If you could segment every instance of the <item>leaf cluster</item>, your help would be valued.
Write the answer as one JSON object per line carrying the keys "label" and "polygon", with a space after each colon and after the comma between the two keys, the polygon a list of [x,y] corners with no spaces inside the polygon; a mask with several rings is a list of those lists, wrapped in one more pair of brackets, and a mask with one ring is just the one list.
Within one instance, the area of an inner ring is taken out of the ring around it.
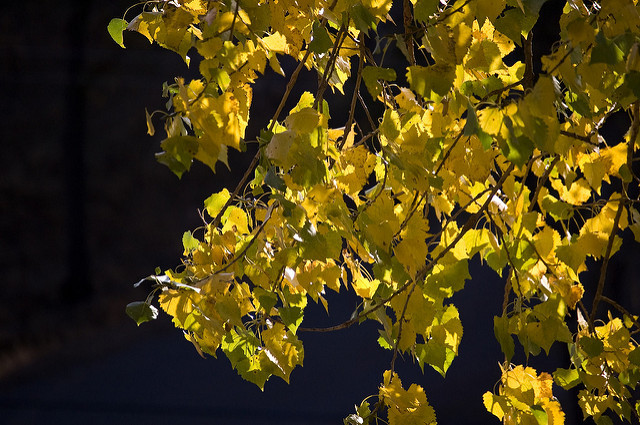
{"label": "leaf cluster", "polygon": [[[272,375],[289,381],[292,371],[304,361],[301,332],[338,330],[366,320],[379,323],[379,345],[392,353],[373,406],[365,399],[344,422],[355,423],[430,424],[437,420],[423,387],[413,383],[405,390],[394,368],[397,357],[402,354],[445,375],[458,353],[464,330],[459,311],[450,298],[470,280],[468,264],[475,256],[505,279],[503,307],[494,318],[495,335],[505,355],[497,393],[487,392],[482,399],[488,411],[507,424],[563,424],[565,415],[553,394],[552,381],[564,389],[579,387],[578,402],[585,416],[605,424],[611,414],[629,422],[638,421],[640,405],[635,391],[640,380],[640,348],[633,337],[640,329],[637,316],[603,294],[609,260],[620,248],[625,228],[640,242],[639,177],[634,170],[640,126],[640,12],[635,0],[568,1],[560,18],[560,38],[549,55],[533,58],[533,30],[544,0],[403,0],[401,14],[392,12],[393,0],[216,0],[176,0],[143,3],[137,16],[112,19],[107,30],[122,47],[126,29],[179,54],[189,66],[195,53],[200,77],[189,81],[179,78],[164,87],[167,110],[147,113],[148,130],[153,136],[159,115],[166,133],[156,158],[179,177],[197,160],[214,170],[220,161],[228,166],[227,149],[245,150],[255,80],[269,71],[289,79],[269,124],[255,139],[260,148],[236,189],[216,192],[204,202],[203,226],[183,236],[184,253],[180,267],[151,276],[155,288],[144,303],[131,303],[126,311],[140,324],[157,316],[153,298],[201,355],[223,353],[242,377],[262,388]],[[320,329],[302,327],[308,300],[328,306],[326,291],[354,291],[360,301],[350,320]],[[517,343],[527,360],[563,343],[571,354],[571,363],[548,373],[512,363]],[[317,91],[302,94],[293,110],[282,112],[303,68],[316,71]],[[591,307],[584,304],[581,276],[590,260],[598,261],[600,276]],[[623,138],[607,140],[602,131],[615,114],[627,114],[630,125]],[[332,104],[324,99],[327,88],[348,98],[348,115],[331,117]],[[294,60],[296,69],[285,72],[280,62],[285,55]],[[611,308],[605,318],[599,316],[601,302]],[[542,71],[534,74],[533,59],[542,61]]]}

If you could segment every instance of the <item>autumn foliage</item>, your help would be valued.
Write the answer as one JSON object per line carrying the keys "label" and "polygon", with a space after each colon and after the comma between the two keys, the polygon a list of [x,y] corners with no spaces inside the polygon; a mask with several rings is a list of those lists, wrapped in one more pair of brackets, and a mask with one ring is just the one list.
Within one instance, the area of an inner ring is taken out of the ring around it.
{"label": "autumn foliage", "polygon": [[[468,262],[476,256],[504,280],[503,308],[494,317],[494,332],[504,354],[500,382],[482,396],[486,409],[506,424],[564,424],[564,413],[553,392],[576,387],[582,413],[600,424],[611,423],[610,416],[637,423],[640,410],[635,390],[640,379],[640,349],[633,336],[640,331],[638,317],[602,294],[609,260],[620,249],[624,232],[640,241],[639,178],[634,170],[640,125],[640,9],[634,0],[567,1],[559,20],[560,36],[549,55],[533,57],[533,32],[543,0],[367,0],[177,0],[140,3],[109,23],[109,34],[123,47],[123,32],[129,29],[178,54],[201,75],[189,81],[179,77],[163,88],[168,110],[146,113],[149,135],[161,124],[163,138],[157,158],[179,177],[198,161],[213,169],[227,163],[228,148],[244,151],[248,142],[260,147],[236,189],[216,192],[204,201],[203,226],[183,234],[184,255],[179,267],[149,276],[153,288],[146,301],[131,303],[126,310],[139,323],[157,317],[159,305],[200,354],[225,355],[241,377],[262,387],[272,375],[289,381],[292,371],[304,361],[301,331],[340,329],[367,320],[380,323],[380,346],[390,351],[390,368],[382,373],[380,388],[343,421],[348,423],[432,424],[437,417],[422,386],[402,384],[394,365],[400,353],[445,375],[455,358],[463,335],[463,323],[451,298],[470,278]],[[327,304],[326,292],[354,291],[360,302],[351,319],[324,329],[305,329],[302,325],[307,302]],[[255,81],[269,71],[282,75],[288,83],[261,134],[247,134]],[[554,344],[565,345],[572,361],[548,372],[510,363],[517,348],[527,357],[547,353]],[[303,93],[292,110],[283,110],[303,68],[317,71],[317,90]],[[580,278],[590,262],[598,267],[600,279],[587,306]],[[601,132],[615,114],[626,114],[629,124],[624,137],[606,139]],[[332,116],[326,90],[342,94],[350,112],[344,116]],[[287,55],[294,66],[285,72],[280,62]]]}

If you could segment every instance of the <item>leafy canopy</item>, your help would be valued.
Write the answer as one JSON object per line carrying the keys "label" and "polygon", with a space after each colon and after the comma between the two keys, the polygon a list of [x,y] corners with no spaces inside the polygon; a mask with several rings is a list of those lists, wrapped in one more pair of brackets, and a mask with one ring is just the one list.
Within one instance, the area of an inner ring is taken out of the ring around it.
{"label": "leafy canopy", "polygon": [[[215,171],[219,162],[228,166],[228,148],[245,151],[247,143],[256,143],[259,150],[236,188],[212,194],[204,203],[203,226],[183,234],[184,255],[180,267],[149,276],[154,288],[144,302],[131,303],[126,311],[139,323],[156,318],[158,304],[201,355],[226,355],[241,377],[263,388],[270,376],[287,380],[305,358],[300,332],[338,330],[369,319],[380,324],[379,344],[392,352],[389,370],[383,372],[380,388],[343,421],[348,424],[376,423],[379,417],[391,424],[432,424],[437,420],[424,389],[413,382],[406,390],[394,368],[399,353],[445,375],[457,355],[464,331],[459,312],[451,298],[470,278],[468,263],[475,256],[504,278],[504,305],[494,318],[495,335],[504,353],[498,385],[482,397],[487,410],[506,424],[563,424],[565,415],[553,392],[576,388],[583,414],[601,424],[611,423],[610,415],[632,423],[638,420],[640,404],[634,395],[640,378],[640,348],[633,336],[640,331],[638,317],[602,294],[609,260],[619,249],[626,228],[640,241],[639,178],[634,169],[640,124],[640,13],[635,0],[567,1],[559,19],[560,35],[550,54],[534,58],[532,30],[545,0],[395,0],[243,0],[178,0],[142,2],[108,24],[113,41],[124,47],[123,31],[134,31],[180,56],[201,75],[193,80],[177,79],[163,88],[168,110],[147,113],[148,133],[153,135],[159,119],[165,134],[156,158],[179,177],[197,160]],[[267,127],[257,135],[247,133],[255,81],[268,72],[278,73],[289,81]],[[353,291],[361,300],[351,319],[323,330],[303,327],[305,309],[310,300],[327,306],[326,292]],[[549,351],[554,344],[566,345],[571,361],[547,372],[511,363],[517,348],[528,358]],[[317,72],[317,90],[302,94],[293,110],[282,112],[303,67]],[[584,303],[581,276],[592,258],[601,273],[591,306]],[[602,132],[613,116],[629,117],[625,137],[605,138]],[[331,117],[334,106],[325,100],[326,89],[343,94],[349,113]],[[285,71],[280,61],[291,57],[294,67]]]}

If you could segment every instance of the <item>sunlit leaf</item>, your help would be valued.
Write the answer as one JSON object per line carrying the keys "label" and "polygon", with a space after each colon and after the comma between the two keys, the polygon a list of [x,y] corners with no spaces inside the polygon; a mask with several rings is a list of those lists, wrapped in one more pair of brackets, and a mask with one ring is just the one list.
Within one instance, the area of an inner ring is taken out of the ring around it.
{"label": "sunlit leaf", "polygon": [[114,41],[123,48],[125,48],[123,41],[123,31],[128,27],[128,22],[120,18],[114,18],[110,20],[110,21],[107,27],[108,32]]}
{"label": "sunlit leaf", "polygon": [[135,321],[138,326],[143,323],[152,320],[156,319],[158,316],[158,309],[151,305],[146,302],[131,302],[126,307],[126,314],[130,317]]}

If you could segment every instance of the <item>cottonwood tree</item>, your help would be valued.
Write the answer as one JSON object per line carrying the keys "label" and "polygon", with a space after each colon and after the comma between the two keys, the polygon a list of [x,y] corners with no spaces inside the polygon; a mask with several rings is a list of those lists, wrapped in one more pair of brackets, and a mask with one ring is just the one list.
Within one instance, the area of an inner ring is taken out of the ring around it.
{"label": "cottonwood tree", "polygon": [[[436,415],[420,385],[401,382],[394,365],[400,354],[445,375],[457,354],[464,328],[451,297],[470,278],[468,262],[477,256],[505,282],[502,309],[494,319],[494,332],[504,354],[498,385],[482,397],[487,410],[507,424],[563,424],[565,415],[553,392],[574,388],[583,414],[601,424],[611,423],[610,416],[637,423],[640,410],[636,389],[640,376],[639,320],[619,302],[602,295],[610,259],[621,247],[623,234],[640,241],[637,154],[640,125],[640,17],[635,0],[567,1],[559,19],[560,34],[550,53],[536,58],[532,33],[544,0],[395,0],[312,0],[178,0],[139,2],[107,25],[111,35],[122,47],[124,30],[134,31],[180,56],[201,74],[192,80],[178,78],[163,87],[168,109],[146,114],[149,135],[160,123],[164,136],[157,158],[179,177],[197,160],[215,171],[220,162],[228,166],[227,149],[244,150],[249,142],[259,147],[238,185],[211,195],[204,201],[203,226],[183,234],[184,255],[176,270],[155,271],[148,299],[127,305],[127,311],[139,324],[157,317],[159,305],[201,355],[224,353],[241,377],[262,388],[272,375],[289,381],[292,370],[303,363],[302,331],[332,331],[365,321],[379,322],[379,345],[390,351],[390,367],[382,373],[380,386],[345,419],[345,423],[436,424]],[[360,301],[350,320],[326,328],[306,329],[301,325],[309,300],[327,306],[326,292],[353,291]],[[254,83],[266,73],[279,73],[287,82],[269,123],[259,134],[247,134]],[[527,358],[548,352],[553,344],[566,346],[571,362],[543,372],[512,362],[517,343]],[[304,68],[315,71],[318,86],[302,94],[293,110],[283,110]],[[606,139],[601,130],[621,114],[629,118],[625,136]],[[588,264],[594,264],[600,276],[586,303],[581,277]],[[333,117],[328,91],[340,93],[348,113]]]}

